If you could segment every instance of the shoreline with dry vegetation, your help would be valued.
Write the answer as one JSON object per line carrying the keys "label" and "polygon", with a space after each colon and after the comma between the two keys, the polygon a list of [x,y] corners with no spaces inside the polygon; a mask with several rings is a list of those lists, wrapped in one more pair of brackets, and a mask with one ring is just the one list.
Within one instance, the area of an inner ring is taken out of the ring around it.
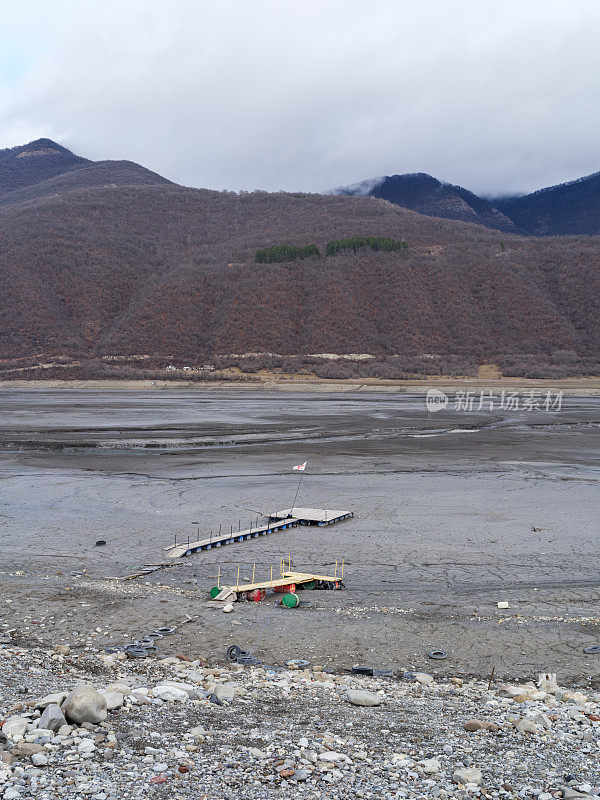
{"label": "shoreline with dry vegetation", "polygon": [[389,380],[370,378],[356,379],[285,378],[269,377],[237,379],[220,379],[204,382],[177,379],[167,380],[134,379],[44,380],[0,380],[0,389],[70,389],[119,390],[128,391],[162,389],[229,390],[260,390],[294,392],[382,392],[404,394],[426,393],[431,387],[450,393],[461,391],[481,392],[506,390],[511,392],[526,391],[533,389],[541,391],[561,391],[567,396],[592,396],[600,394],[600,377],[588,378],[537,379],[519,378],[502,378],[492,379],[448,377],[424,378],[420,381],[410,380]]}

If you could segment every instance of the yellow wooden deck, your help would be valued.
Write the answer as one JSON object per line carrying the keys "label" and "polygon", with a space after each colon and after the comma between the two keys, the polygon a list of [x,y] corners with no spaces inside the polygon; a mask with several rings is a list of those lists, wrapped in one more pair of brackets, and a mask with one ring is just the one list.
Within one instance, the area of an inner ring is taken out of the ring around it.
{"label": "yellow wooden deck", "polygon": [[341,581],[341,576],[329,576],[307,573],[289,572],[275,579],[242,584],[236,585],[220,586],[221,590],[227,589],[237,592],[245,592],[252,591],[256,589],[264,589],[273,588],[290,584],[299,584],[317,580],[332,582]]}

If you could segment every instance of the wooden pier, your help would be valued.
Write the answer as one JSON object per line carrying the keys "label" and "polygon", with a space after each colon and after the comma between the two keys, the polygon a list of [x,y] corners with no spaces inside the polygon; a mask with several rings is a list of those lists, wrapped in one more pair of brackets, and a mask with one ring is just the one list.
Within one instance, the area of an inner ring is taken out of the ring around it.
{"label": "wooden pier", "polygon": [[191,553],[231,544],[255,538],[301,525],[315,525],[322,526],[331,524],[354,516],[354,512],[335,510],[323,509],[295,508],[271,513],[267,515],[268,522],[262,525],[224,534],[212,535],[193,541],[187,540],[183,543],[166,548],[168,559],[175,559],[191,555]]}

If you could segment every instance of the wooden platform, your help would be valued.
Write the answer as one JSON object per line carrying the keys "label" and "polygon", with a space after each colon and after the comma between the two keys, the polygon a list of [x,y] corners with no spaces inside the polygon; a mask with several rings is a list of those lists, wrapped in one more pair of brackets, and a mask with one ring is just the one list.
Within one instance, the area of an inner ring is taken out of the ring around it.
{"label": "wooden platform", "polygon": [[253,591],[257,589],[263,589],[274,588],[291,584],[297,584],[308,583],[314,580],[323,581],[334,583],[342,580],[341,575],[328,576],[318,574],[294,572],[287,572],[273,580],[257,581],[253,583],[247,583],[236,585],[220,586],[221,591],[227,593],[234,592],[239,593]]}
{"label": "wooden platform", "polygon": [[307,524],[328,525],[354,516],[353,512],[341,510],[321,509],[299,507],[295,507],[275,512],[269,513],[269,519],[275,521],[290,518],[298,518],[302,524]]}
{"label": "wooden platform", "polygon": [[340,581],[341,576],[329,576],[306,573],[289,572],[276,579],[243,584],[224,587],[222,589],[226,588],[238,592],[251,591],[258,588],[273,588],[290,584],[297,584],[306,583],[315,580],[319,580],[331,582]]}

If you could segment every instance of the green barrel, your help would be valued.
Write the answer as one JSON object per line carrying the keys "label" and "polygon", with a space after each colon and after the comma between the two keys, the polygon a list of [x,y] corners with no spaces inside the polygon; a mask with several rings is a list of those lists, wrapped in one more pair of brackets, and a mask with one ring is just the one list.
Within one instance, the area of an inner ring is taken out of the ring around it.
{"label": "green barrel", "polygon": [[298,588],[306,589],[307,590],[311,590],[315,588],[316,582],[315,580],[311,580],[300,585]]}
{"label": "green barrel", "polygon": [[212,599],[216,598],[221,591],[220,587],[214,586],[210,591],[210,595],[211,599]]}
{"label": "green barrel", "polygon": [[283,595],[282,601],[282,605],[287,608],[294,608],[298,606],[300,601],[299,597],[296,594],[288,593]]}

